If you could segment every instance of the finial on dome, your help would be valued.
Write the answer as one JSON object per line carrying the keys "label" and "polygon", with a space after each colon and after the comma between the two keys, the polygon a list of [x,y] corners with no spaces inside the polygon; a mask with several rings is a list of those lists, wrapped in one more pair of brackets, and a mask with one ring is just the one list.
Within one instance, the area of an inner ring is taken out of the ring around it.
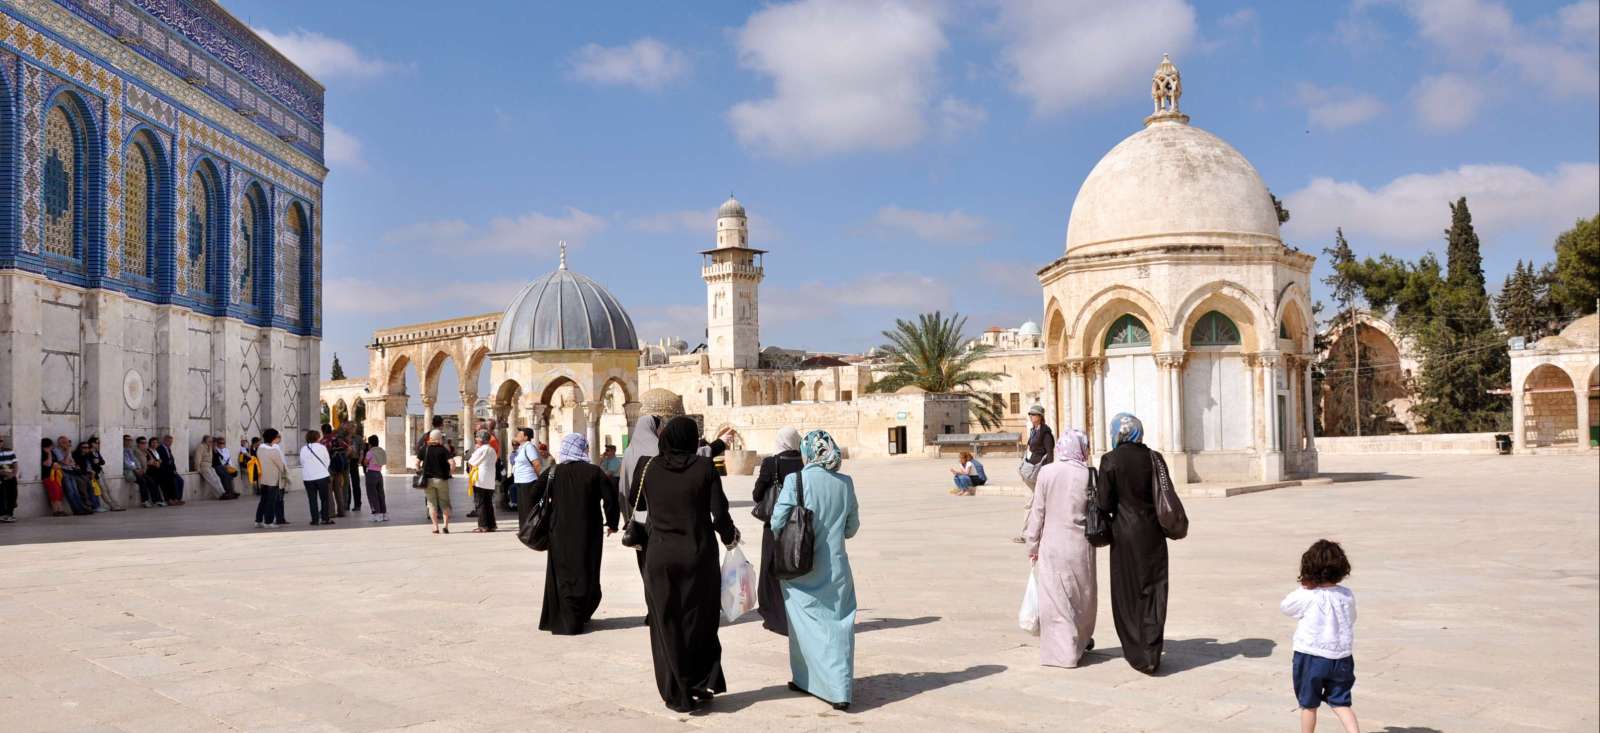
{"label": "finial on dome", "polygon": [[1169,121],[1185,124],[1191,119],[1181,112],[1179,103],[1182,92],[1181,74],[1166,52],[1152,77],[1152,94],[1155,112],[1144,120],[1147,126],[1156,122]]}
{"label": "finial on dome", "polygon": [[564,240],[559,242],[559,270],[567,270],[567,244]]}

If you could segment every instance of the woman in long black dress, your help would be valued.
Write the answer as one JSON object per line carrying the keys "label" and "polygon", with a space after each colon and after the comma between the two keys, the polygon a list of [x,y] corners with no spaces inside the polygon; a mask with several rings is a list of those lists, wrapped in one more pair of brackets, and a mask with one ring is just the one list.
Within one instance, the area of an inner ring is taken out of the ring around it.
{"label": "woman in long black dress", "polygon": [[551,543],[548,551],[545,590],[539,629],[558,635],[580,635],[597,609],[602,597],[600,577],[604,536],[612,534],[618,526],[618,511],[615,492],[608,478],[600,468],[588,462],[589,448],[585,436],[569,432],[558,447],[557,464],[545,480],[537,481],[530,501],[522,506],[525,514],[548,493],[551,501]]}
{"label": "woman in long black dress", "polygon": [[1109,428],[1113,448],[1101,458],[1099,470],[1099,505],[1114,510],[1112,543],[1110,549],[1110,581],[1114,623],[1125,659],[1135,669],[1148,674],[1158,672],[1163,647],[1168,589],[1168,555],[1165,536],[1159,524],[1154,503],[1152,450],[1143,444],[1142,423],[1131,414],[1120,413],[1112,418]]}
{"label": "woman in long black dress", "polygon": [[640,465],[642,493],[640,508],[648,512],[649,539],[645,551],[645,593],[656,682],[663,701],[675,712],[689,712],[710,700],[712,695],[727,690],[720,663],[721,649],[718,633],[721,608],[717,539],[731,547],[740,537],[730,516],[728,503],[712,459],[696,455],[699,431],[693,419],[676,416],[660,432],[661,454]]}
{"label": "woman in long black dress", "polygon": [[763,627],[778,634],[788,636],[788,625],[780,579],[772,571],[777,550],[777,544],[769,526],[772,510],[787,475],[800,470],[805,464],[800,452],[800,436],[796,428],[784,427],[778,433],[776,453],[763,459],[754,485],[753,498],[755,505],[754,516],[762,520],[762,542],[760,571],[758,585],[758,610],[763,620]]}

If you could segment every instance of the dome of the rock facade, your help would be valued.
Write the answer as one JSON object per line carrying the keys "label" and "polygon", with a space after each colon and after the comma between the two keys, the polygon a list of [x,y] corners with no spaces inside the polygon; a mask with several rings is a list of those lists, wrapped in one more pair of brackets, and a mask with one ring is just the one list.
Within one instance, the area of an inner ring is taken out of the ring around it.
{"label": "dome of the rock facade", "polygon": [[1065,248],[1068,253],[1097,254],[1155,244],[1187,244],[1210,245],[1282,243],[1278,218],[1270,194],[1259,174],[1244,156],[1216,135],[1188,124],[1188,116],[1179,111],[1176,98],[1183,92],[1175,70],[1166,58],[1157,73],[1156,113],[1147,118],[1145,128],[1123,140],[1103,157],[1090,172],[1078,192],[1070,213]]}
{"label": "dome of the rock facade", "polygon": [[496,330],[494,352],[499,353],[554,350],[638,350],[638,345],[633,322],[618,300],[607,290],[592,279],[566,269],[563,256],[562,267],[532,282],[513,298],[503,315]]}

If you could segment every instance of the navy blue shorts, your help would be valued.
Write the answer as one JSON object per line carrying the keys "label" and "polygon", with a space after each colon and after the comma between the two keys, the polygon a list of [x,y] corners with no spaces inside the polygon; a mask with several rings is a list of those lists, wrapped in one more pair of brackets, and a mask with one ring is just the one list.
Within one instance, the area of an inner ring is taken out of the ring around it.
{"label": "navy blue shorts", "polygon": [[1293,687],[1300,709],[1316,709],[1324,702],[1333,707],[1348,707],[1352,705],[1351,693],[1355,680],[1353,656],[1335,660],[1295,651],[1292,662]]}

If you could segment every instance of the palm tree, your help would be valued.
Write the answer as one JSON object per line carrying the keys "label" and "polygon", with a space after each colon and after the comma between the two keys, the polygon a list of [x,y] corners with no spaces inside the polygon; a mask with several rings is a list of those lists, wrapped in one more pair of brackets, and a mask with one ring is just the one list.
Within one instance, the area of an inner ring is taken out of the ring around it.
{"label": "palm tree", "polygon": [[914,386],[932,394],[963,394],[969,396],[973,417],[987,430],[1001,425],[1003,402],[998,394],[977,391],[976,386],[1002,378],[1000,373],[973,370],[973,365],[992,351],[990,346],[976,343],[962,335],[967,319],[956,313],[946,319],[940,311],[920,315],[916,323],[896,318],[895,330],[882,332],[887,342],[879,349],[891,363],[891,373],[867,387],[868,392],[891,393],[908,386]]}

